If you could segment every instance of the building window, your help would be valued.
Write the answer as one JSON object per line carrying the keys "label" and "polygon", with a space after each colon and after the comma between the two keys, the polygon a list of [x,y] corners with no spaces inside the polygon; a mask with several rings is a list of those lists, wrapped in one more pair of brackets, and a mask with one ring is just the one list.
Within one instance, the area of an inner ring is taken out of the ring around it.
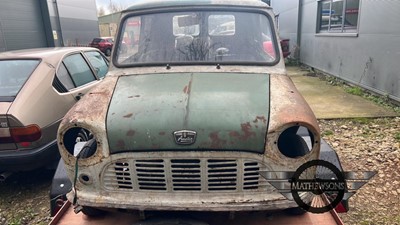
{"label": "building window", "polygon": [[318,2],[318,25],[317,32],[344,33],[349,32],[353,33],[357,31],[358,22],[359,6],[359,0],[322,0]]}

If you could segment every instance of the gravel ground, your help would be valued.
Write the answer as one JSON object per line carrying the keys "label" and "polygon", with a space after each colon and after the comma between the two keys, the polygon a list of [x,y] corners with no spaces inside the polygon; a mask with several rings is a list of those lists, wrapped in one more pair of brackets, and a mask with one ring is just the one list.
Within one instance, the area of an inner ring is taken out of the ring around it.
{"label": "gravel ground", "polygon": [[379,224],[396,225],[400,225],[400,117],[394,118],[366,119],[334,120],[320,121],[320,125],[324,138],[337,152],[340,158],[345,171],[377,171],[378,173],[350,199],[350,212],[340,215],[345,224],[350,225],[375,225]]}
{"label": "gravel ground", "polygon": [[[400,117],[394,118],[367,119],[325,120],[320,121],[321,131],[325,140],[337,151],[345,171],[377,171],[378,173],[350,199],[350,212],[339,215],[346,225],[400,225]],[[11,176],[6,182],[0,183],[0,225],[41,224],[49,224],[49,191],[53,172],[43,169],[30,172],[18,173]]]}
{"label": "gravel ground", "polygon": [[54,172],[46,169],[41,169],[33,171],[16,173],[12,175],[4,182],[0,183],[0,225],[25,225],[30,224],[41,225],[48,224],[50,220],[49,201],[49,193],[52,177]]}

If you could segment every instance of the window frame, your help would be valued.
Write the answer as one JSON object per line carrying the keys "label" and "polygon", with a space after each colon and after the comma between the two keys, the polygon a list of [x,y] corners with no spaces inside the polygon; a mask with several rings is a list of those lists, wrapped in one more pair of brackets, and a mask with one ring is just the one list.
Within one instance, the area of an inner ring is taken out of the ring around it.
{"label": "window frame", "polygon": [[[355,29],[348,29],[346,30],[345,26],[346,12],[346,8],[348,0],[339,0],[343,2],[342,16],[341,21],[341,29],[339,30],[331,30],[331,18],[330,20],[332,13],[332,4],[334,0],[318,0],[317,3],[317,15],[316,32],[316,36],[337,36],[354,37],[358,37],[359,30],[360,24],[360,18],[361,0],[358,0],[358,1],[357,24]],[[322,30],[321,28],[322,8],[322,4],[324,3],[329,3],[330,9],[329,16],[328,29],[326,30]]]}
{"label": "window frame", "polygon": [[[60,60],[60,61],[55,72],[55,75],[53,81],[53,88],[54,88],[60,93],[67,93],[75,90],[99,80],[104,79],[108,72],[107,72],[105,76],[101,78],[97,75],[95,70],[88,57],[85,53],[88,52],[98,52],[106,63],[109,68],[109,62],[107,58],[103,56],[104,55],[100,52],[95,50],[85,50],[87,51],[83,51],[71,52],[63,56],[62,60]],[[77,86],[74,80],[71,75],[71,73],[68,69],[64,62],[64,60],[70,56],[74,55],[80,54],[84,62],[86,63],[95,79],[89,82],[82,85]],[[64,66],[66,70],[68,75],[68,79],[71,81],[74,86],[75,87],[69,88],[67,88],[64,83],[60,80],[58,75],[61,66]],[[55,87],[58,85],[62,85],[61,90],[60,87]]]}
{"label": "window frame", "polygon": [[[233,12],[254,13],[264,15],[267,19],[271,25],[274,24],[274,18],[265,10],[251,7],[233,6],[224,8],[220,6],[217,7],[213,5],[208,6],[188,5],[189,6],[177,7],[172,7],[168,9],[160,8],[148,9],[129,12],[122,16],[120,20],[121,28],[118,29],[115,40],[116,40],[115,45],[116,49],[120,48],[120,41],[125,31],[123,27],[128,19],[152,14],[164,13],[177,12],[175,13],[184,12],[200,11],[219,12],[224,12],[228,13]],[[195,62],[147,62],[132,64],[121,64],[118,59],[118,55],[117,51],[113,51],[112,57],[112,61],[113,65],[117,68],[131,68],[153,66],[162,66],[166,65],[171,66],[204,65],[215,65],[211,62],[203,62],[199,61]],[[277,35],[277,31],[273,25],[271,31],[272,42],[274,45],[274,50],[276,53],[275,60],[270,62],[254,62],[238,61],[224,62],[218,63],[219,65],[248,66],[274,66],[278,64],[281,60],[279,46],[280,44]]]}
{"label": "window frame", "polygon": [[[83,57],[91,69],[95,76],[97,80],[99,80],[104,79],[108,72],[109,68],[109,62],[107,58],[99,51],[95,50],[86,50],[88,51],[83,51]],[[94,66],[91,62],[88,54],[86,54],[91,52],[95,52],[99,54],[101,56],[107,67],[107,72],[103,75],[105,76],[100,77],[97,72],[97,71]]]}

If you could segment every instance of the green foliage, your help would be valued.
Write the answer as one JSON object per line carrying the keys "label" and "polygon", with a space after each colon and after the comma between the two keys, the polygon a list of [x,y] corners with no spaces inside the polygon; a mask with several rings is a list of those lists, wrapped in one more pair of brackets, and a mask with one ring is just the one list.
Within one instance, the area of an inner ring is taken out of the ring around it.
{"label": "green foliage", "polygon": [[373,120],[370,118],[361,117],[359,118],[353,118],[352,121],[356,122],[354,123],[363,124],[367,124],[371,122]]}
{"label": "green foliage", "polygon": [[301,64],[299,60],[298,59],[290,58],[286,58],[285,61],[285,65],[288,66],[300,66]]}
{"label": "green foliage", "polygon": [[[397,132],[394,137],[395,139],[396,140],[400,142],[400,132]],[[400,220],[400,217],[399,218]]]}
{"label": "green foliage", "polygon": [[327,130],[322,132],[322,136],[329,136],[334,134],[334,132],[330,130]]}
{"label": "green foliage", "polygon": [[322,80],[326,81],[329,84],[333,86],[339,86],[343,88],[347,93],[355,95],[360,96],[377,104],[388,109],[390,109],[400,114],[400,105],[397,105],[390,99],[388,94],[382,95],[373,94],[358,86],[352,86],[348,85],[345,81],[337,77],[322,73],[318,71],[317,73],[316,71],[317,76]]}
{"label": "green foliage", "polygon": [[347,93],[359,96],[363,96],[364,94],[364,93],[363,89],[357,86],[353,86],[355,87],[345,87],[344,89]]}

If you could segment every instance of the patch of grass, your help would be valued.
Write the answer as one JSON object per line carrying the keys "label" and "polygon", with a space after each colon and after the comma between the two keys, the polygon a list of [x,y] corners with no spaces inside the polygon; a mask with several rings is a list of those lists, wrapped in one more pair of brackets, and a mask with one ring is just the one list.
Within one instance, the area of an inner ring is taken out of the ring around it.
{"label": "patch of grass", "polygon": [[[400,142],[400,132],[397,132],[394,137],[395,139],[396,140]],[[399,215],[399,219],[400,221],[400,217]]]}
{"label": "patch of grass", "polygon": [[327,75],[321,73],[317,73],[317,75],[320,79],[325,81],[329,84],[333,86],[341,86],[345,83],[342,80],[336,77]]}
{"label": "patch of grass", "polygon": [[365,221],[360,221],[360,225],[371,225],[371,223],[372,222],[368,221],[363,220]]}
{"label": "patch of grass", "polygon": [[334,132],[330,130],[327,130],[322,132],[322,136],[329,136],[334,134]]}
{"label": "patch of grass", "polygon": [[19,212],[14,215],[13,214],[11,219],[10,217],[9,224],[10,225],[21,225],[28,224],[28,222],[32,220],[35,216],[35,213],[34,213],[32,208],[28,208],[23,211]]}
{"label": "patch of grass", "polygon": [[345,87],[344,89],[347,93],[359,96],[363,96],[364,94],[364,90],[361,88],[357,86],[348,86],[350,87]]}
{"label": "patch of grass", "polygon": [[345,92],[355,95],[360,96],[377,104],[384,107],[385,108],[390,109],[399,114],[400,114],[400,105],[399,105],[392,100],[390,98],[388,94],[384,95],[373,94],[373,93],[366,90],[358,86],[354,86],[350,85],[345,81],[337,77],[324,73],[320,71],[316,70],[315,73],[319,78],[321,80],[325,81],[329,84],[333,86],[339,86],[343,88]]}
{"label": "patch of grass", "polygon": [[285,61],[285,65],[288,66],[300,66],[301,64],[299,60],[298,59],[290,58],[286,58]]}
{"label": "patch of grass", "polygon": [[369,118],[362,117],[358,118],[353,118],[352,121],[359,124],[366,124],[370,123],[373,119]]}

